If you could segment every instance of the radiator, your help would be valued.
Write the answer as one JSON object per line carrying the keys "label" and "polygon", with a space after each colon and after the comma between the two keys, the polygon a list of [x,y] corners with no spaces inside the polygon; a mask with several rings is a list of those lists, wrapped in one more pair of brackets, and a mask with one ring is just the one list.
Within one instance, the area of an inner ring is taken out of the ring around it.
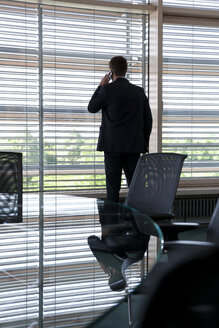
{"label": "radiator", "polygon": [[180,199],[175,199],[173,211],[177,218],[183,219],[185,222],[187,219],[198,218],[209,218],[211,217],[218,198],[217,196],[213,197],[200,197]]}

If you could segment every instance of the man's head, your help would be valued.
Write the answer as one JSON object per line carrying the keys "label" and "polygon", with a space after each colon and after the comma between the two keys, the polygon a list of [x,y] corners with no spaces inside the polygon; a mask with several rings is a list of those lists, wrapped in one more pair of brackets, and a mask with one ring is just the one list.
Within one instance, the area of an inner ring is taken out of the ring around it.
{"label": "man's head", "polygon": [[127,61],[124,57],[120,56],[116,56],[112,58],[109,63],[109,67],[112,72],[114,76],[125,76],[127,71]]}

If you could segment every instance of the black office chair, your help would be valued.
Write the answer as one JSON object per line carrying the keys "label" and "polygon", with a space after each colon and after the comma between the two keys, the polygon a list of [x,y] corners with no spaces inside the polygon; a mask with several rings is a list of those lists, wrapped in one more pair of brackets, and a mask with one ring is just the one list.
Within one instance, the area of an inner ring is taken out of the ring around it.
{"label": "black office chair", "polygon": [[132,179],[128,194],[125,201],[125,205],[136,209],[148,215],[155,220],[158,221],[165,219],[169,219],[173,218],[172,208],[176,193],[184,160],[186,159],[187,155],[185,155],[174,153],[152,153],[142,155],[138,161],[134,175]]}
{"label": "black office chair", "polygon": [[[189,231],[186,230],[187,226],[186,228],[187,223],[182,224],[184,225],[179,224],[172,227],[172,240],[169,239],[169,240],[164,243],[164,249],[168,250],[174,247],[183,247],[186,245],[194,246],[197,245],[193,242],[208,242],[212,243],[216,245],[219,245],[219,197],[218,199],[214,209],[213,213],[208,226],[207,227],[203,226],[203,227],[196,224],[194,224],[194,228]],[[188,226],[191,227],[191,225]]]}
{"label": "black office chair", "polygon": [[[185,155],[174,153],[154,153],[150,154],[145,154],[141,156],[137,164],[136,168],[130,187],[128,194],[125,201],[125,205],[139,210],[149,216],[158,223],[162,231],[165,240],[173,240],[175,236],[175,229],[172,229],[172,225],[171,221],[175,216],[172,210],[173,205],[179,181],[183,163],[187,156]],[[181,230],[182,231],[193,229],[198,224],[194,224],[189,224],[183,226]]]}
{"label": "black office chair", "polygon": [[219,244],[219,197],[218,199],[215,207],[211,218],[207,229],[206,240],[210,242],[212,242],[216,244]]}
{"label": "black office chair", "polygon": [[170,263],[164,264],[162,268],[160,267],[157,275],[151,275],[150,286],[150,293],[145,296],[141,311],[143,314],[137,327],[140,328],[152,328],[161,326],[165,328],[219,328],[219,248],[213,246],[209,243],[200,243],[200,245],[194,249],[190,249],[190,254],[186,251],[183,256],[181,251],[175,249],[175,255]]}
{"label": "black office chair", "polygon": [[0,217],[1,223],[6,222],[22,222],[22,154],[14,152],[0,152]]}

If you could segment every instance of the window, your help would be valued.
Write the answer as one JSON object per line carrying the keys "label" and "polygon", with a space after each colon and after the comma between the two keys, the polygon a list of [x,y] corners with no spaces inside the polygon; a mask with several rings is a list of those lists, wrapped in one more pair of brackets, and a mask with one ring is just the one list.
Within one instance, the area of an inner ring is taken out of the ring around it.
{"label": "window", "polygon": [[219,96],[218,92],[219,86],[219,27],[181,24],[169,23],[164,25],[163,36],[163,104],[163,151],[175,151],[187,154],[188,157],[184,165],[183,177],[190,178],[215,178],[219,176],[219,120],[218,116],[219,100]]}
{"label": "window", "polygon": [[[102,77],[106,72],[111,56],[121,54],[127,57],[129,64],[128,78],[133,82],[144,87],[147,93],[148,83],[147,61],[148,57],[148,16],[126,12],[121,12],[52,6],[18,1],[0,1],[0,150],[23,152],[24,190],[29,191],[72,190],[76,192],[83,190],[104,188],[103,162],[102,153],[95,152],[100,121],[100,114],[93,115],[87,112],[87,103]],[[93,212],[93,199],[73,204],[72,196],[60,195],[56,198],[48,192],[43,194],[25,193],[23,200],[23,222],[18,224],[2,224],[0,231],[2,300],[0,306],[0,327],[18,327],[43,326],[42,321],[45,317],[45,325],[75,326],[86,324],[90,317],[95,317],[90,304],[94,302],[93,289],[97,290],[98,296],[95,300],[95,305],[101,314],[108,303],[115,304],[124,292],[117,293],[109,300],[107,292],[107,286],[103,285],[104,271],[94,262],[89,252],[86,237],[93,233],[101,235],[101,230],[93,222],[99,223]],[[98,287],[91,284],[90,274],[94,269],[100,272]],[[80,279],[72,282],[74,273],[78,271],[82,260],[81,277],[86,281],[83,285]],[[72,289],[82,296],[82,302],[72,295]],[[44,210],[45,218],[42,214],[43,203],[48,208]],[[78,319],[79,311],[84,314]]]}
{"label": "window", "polygon": [[204,9],[219,9],[219,5],[218,0],[207,0],[203,1],[197,0],[179,0],[175,1],[169,0],[163,0],[163,4],[165,5],[179,7],[195,8]]}
{"label": "window", "polygon": [[0,91],[0,123],[1,131],[0,138],[1,148],[5,150],[14,150],[23,152],[24,158],[24,190],[75,190],[104,189],[105,183],[102,152],[95,152],[99,128],[100,114],[93,115],[87,112],[87,105],[90,98],[101,78],[108,70],[108,63],[111,57],[118,54],[125,56],[129,63],[129,70],[128,77],[132,82],[142,86],[147,89],[148,16],[144,15],[116,12],[89,10],[47,5],[39,6],[32,4],[11,1],[0,5],[1,28],[0,37],[1,46],[0,55],[0,74],[1,78]]}
{"label": "window", "polygon": [[0,132],[0,146],[2,151],[21,151],[24,156],[24,176],[26,189],[36,189],[39,184],[39,74],[38,70],[39,58],[38,33],[37,24],[38,26],[37,8],[35,5],[18,3],[11,1],[9,2],[0,2]]}
{"label": "window", "polygon": [[[125,4],[129,3],[134,4],[138,4],[142,5],[150,3],[150,0],[111,0],[111,2],[115,2],[119,3],[118,2],[123,4],[123,3]],[[101,0],[105,2],[110,2],[107,0]]]}

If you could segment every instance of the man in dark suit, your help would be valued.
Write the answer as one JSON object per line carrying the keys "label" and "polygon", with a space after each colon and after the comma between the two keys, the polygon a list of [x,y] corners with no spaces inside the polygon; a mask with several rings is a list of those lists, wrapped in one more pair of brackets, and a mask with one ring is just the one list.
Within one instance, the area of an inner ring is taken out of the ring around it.
{"label": "man in dark suit", "polygon": [[[88,108],[88,112],[95,113],[102,109],[102,121],[97,148],[98,151],[104,151],[107,194],[107,199],[118,202],[119,200],[119,193],[121,185],[121,177],[123,168],[129,187],[140,153],[148,152],[149,139],[152,127],[152,117],[149,104],[143,88],[137,86],[130,83],[125,77],[127,69],[127,62],[125,58],[121,56],[116,56],[111,59],[109,63],[110,73],[105,75],[100,82],[89,103]],[[113,82],[109,83],[111,77]]]}

